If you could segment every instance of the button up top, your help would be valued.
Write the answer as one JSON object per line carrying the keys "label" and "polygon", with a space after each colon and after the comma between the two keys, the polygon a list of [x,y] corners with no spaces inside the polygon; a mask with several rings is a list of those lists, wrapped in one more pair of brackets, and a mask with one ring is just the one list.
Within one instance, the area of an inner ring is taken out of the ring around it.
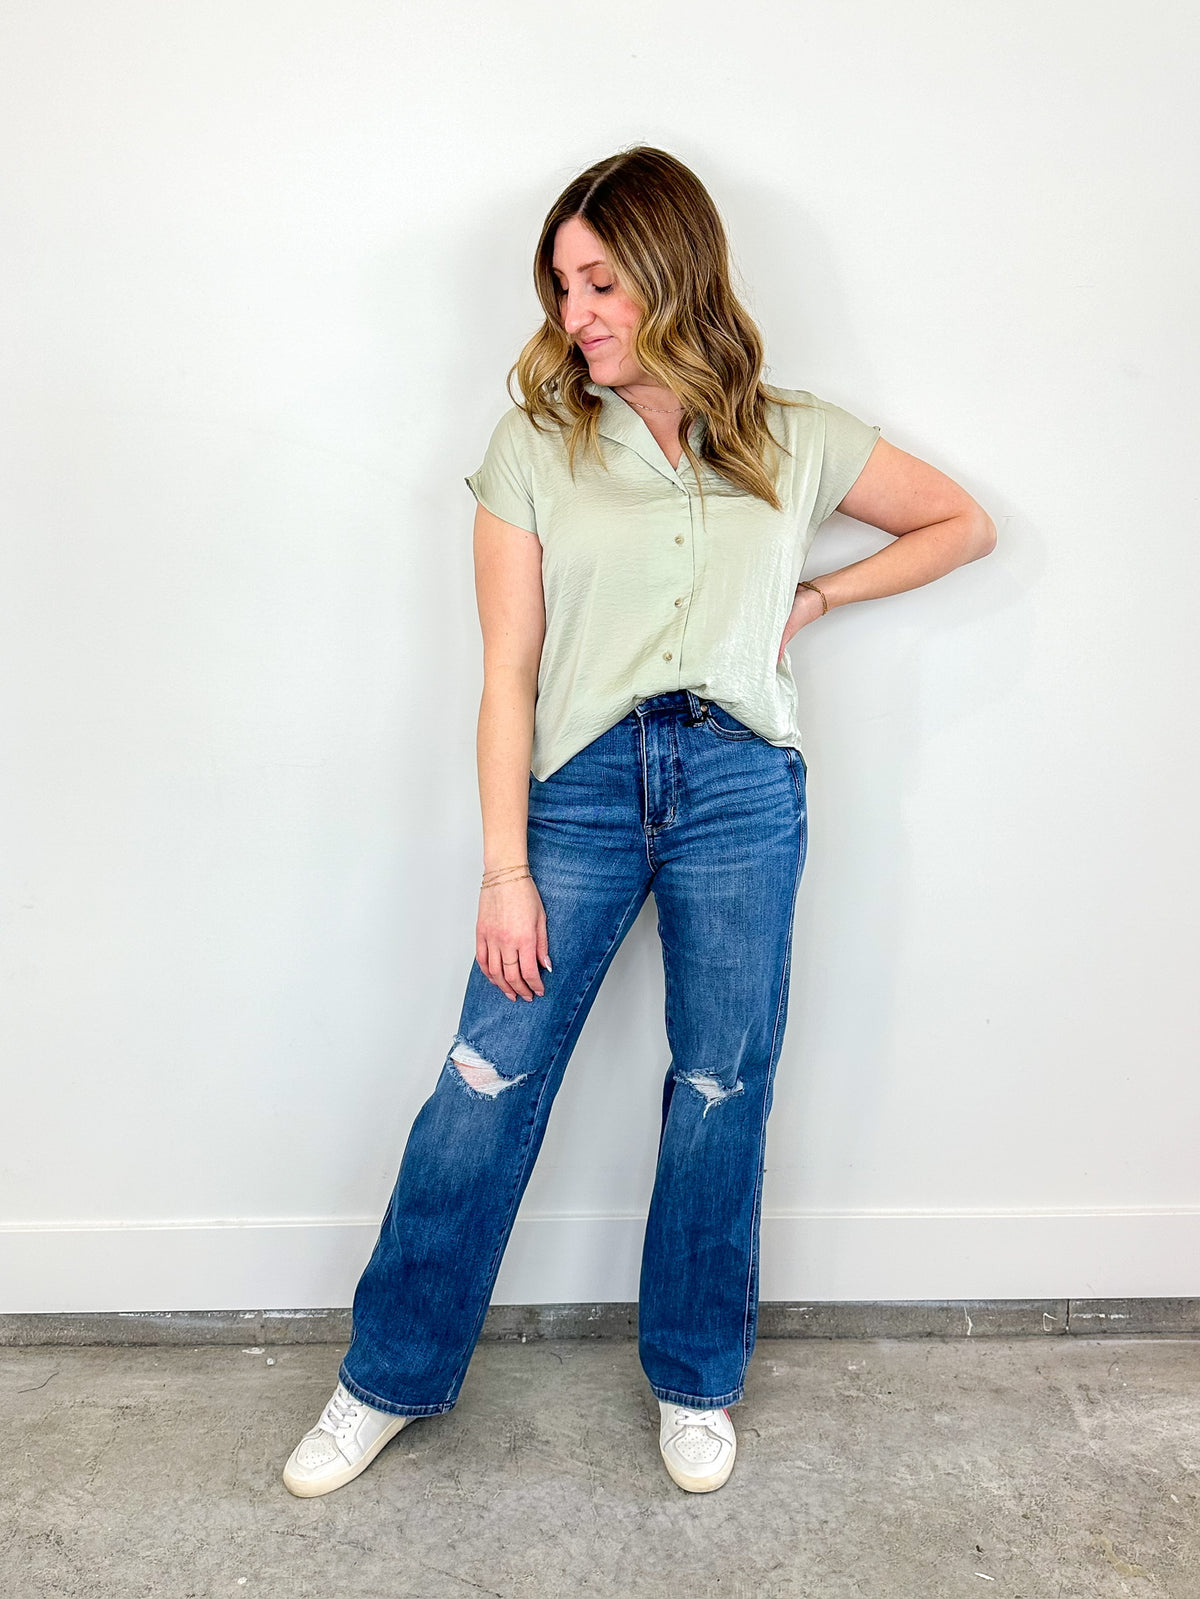
{"label": "button up top", "polygon": [[[697,477],[684,455],[673,469],[640,413],[610,388],[589,382],[586,388],[602,400],[599,430],[608,470],[581,449],[571,478],[564,439],[555,425],[540,433],[519,406],[512,406],[495,425],[480,468],[464,480],[478,501],[500,518],[539,537],[546,624],[539,669],[531,770],[541,782],[649,696],[685,688],[717,703],[770,744],[802,750],[796,688],[786,651],[777,666],[775,658],[813,536],[855,483],[881,430],[806,391],[767,387],[766,394],[805,402],[802,409],[767,403],[767,426],[792,454],[781,456],[777,484],[782,510],[738,488],[702,461],[703,515]],[[694,423],[688,440],[698,454],[705,430],[703,420]]]}

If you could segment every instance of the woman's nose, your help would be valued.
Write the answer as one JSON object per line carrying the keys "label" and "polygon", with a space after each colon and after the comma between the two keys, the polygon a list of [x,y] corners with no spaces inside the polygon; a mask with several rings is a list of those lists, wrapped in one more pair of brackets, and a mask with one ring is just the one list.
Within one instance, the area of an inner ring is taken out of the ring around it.
{"label": "woman's nose", "polygon": [[564,329],[569,333],[574,334],[585,326],[591,319],[591,312],[568,294],[564,299],[561,313]]}

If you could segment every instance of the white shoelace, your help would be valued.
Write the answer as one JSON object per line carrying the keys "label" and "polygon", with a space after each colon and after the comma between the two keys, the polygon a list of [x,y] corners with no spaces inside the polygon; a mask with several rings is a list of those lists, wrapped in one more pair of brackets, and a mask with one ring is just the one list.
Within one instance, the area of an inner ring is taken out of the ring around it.
{"label": "white shoelace", "polygon": [[352,1428],[357,1418],[357,1411],[361,1408],[359,1402],[345,1390],[338,1388],[330,1400],[318,1424],[319,1429],[337,1436]]}
{"label": "white shoelace", "polygon": [[671,1406],[666,1440],[679,1456],[695,1464],[708,1464],[716,1460],[723,1449],[728,1447],[728,1441],[718,1434],[712,1424],[719,1410],[698,1411],[680,1406]]}
{"label": "white shoelace", "polygon": [[671,1421],[673,1426],[690,1426],[694,1425],[705,1426],[709,1425],[714,1417],[720,1414],[720,1410],[698,1411],[679,1406],[672,1406],[671,1411]]}

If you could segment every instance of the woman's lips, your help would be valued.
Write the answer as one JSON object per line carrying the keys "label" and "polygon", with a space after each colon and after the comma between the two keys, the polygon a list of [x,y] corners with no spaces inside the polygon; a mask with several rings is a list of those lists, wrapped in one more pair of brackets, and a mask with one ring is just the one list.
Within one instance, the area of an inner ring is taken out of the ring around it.
{"label": "woman's lips", "polygon": [[586,352],[598,347],[602,343],[607,342],[608,335],[594,340],[586,341],[588,340],[581,341],[581,346]]}

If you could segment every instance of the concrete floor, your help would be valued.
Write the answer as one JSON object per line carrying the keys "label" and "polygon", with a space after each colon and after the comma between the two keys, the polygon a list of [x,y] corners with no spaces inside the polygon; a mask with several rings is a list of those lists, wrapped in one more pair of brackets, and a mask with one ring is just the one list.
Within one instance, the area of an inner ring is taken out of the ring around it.
{"label": "concrete floor", "polygon": [[343,1346],[0,1348],[0,1398],[7,1422],[0,1459],[0,1592],[8,1599],[46,1596],[287,1599],[571,1599],[599,1595],[631,1599],[949,1599],[970,1595],[1009,1599],[1200,1599],[1200,1339],[1110,1337],[759,1340],[743,1404],[733,1408],[740,1446],[733,1478],[716,1494],[687,1496],[668,1479],[657,1452],[657,1411],[630,1340],[479,1344],[455,1411],[415,1422],[395,1438],[362,1477],[328,1497],[301,1502],[279,1480],[284,1459],[331,1393]]}

